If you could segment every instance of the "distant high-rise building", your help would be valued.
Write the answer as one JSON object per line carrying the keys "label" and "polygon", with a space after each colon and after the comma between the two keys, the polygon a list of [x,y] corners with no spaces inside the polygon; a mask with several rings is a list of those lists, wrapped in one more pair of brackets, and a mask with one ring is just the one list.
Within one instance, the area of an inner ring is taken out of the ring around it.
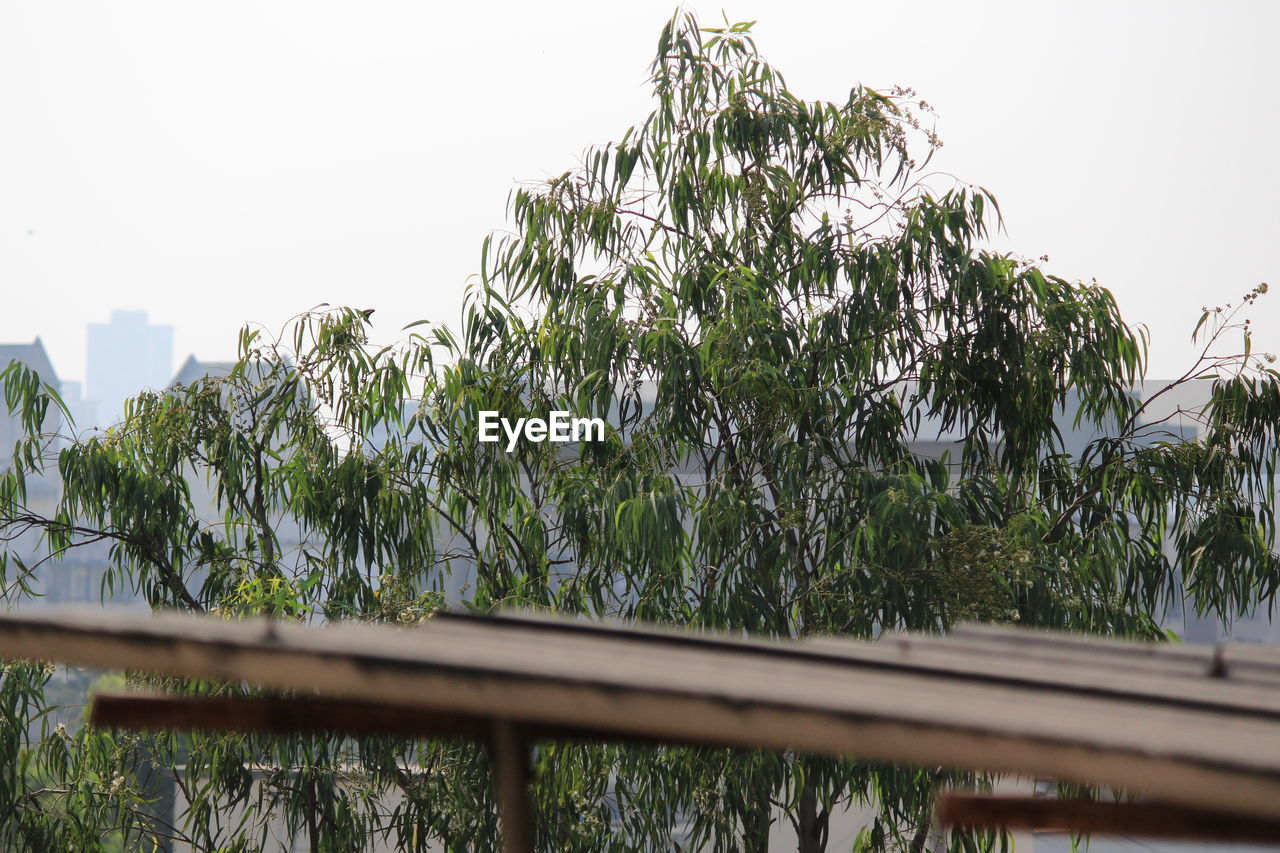
{"label": "distant high-rise building", "polygon": [[[7,368],[11,362],[16,361],[22,363],[35,372],[44,383],[58,390],[60,382],[40,338],[38,337],[31,343],[0,344],[0,370]],[[9,461],[7,457],[12,451],[15,443],[23,433],[19,417],[9,414],[3,403],[3,388],[0,388],[0,469],[4,469]],[[62,418],[55,408],[51,406],[45,418],[42,432],[49,434],[57,433],[62,427]]]}
{"label": "distant high-rise building", "polygon": [[106,426],[118,422],[122,415],[124,401],[147,389],[163,389],[169,382],[172,372],[173,327],[149,324],[146,311],[130,311],[114,310],[108,324],[89,324],[86,366],[87,395],[98,402],[98,425]]}
{"label": "distant high-rise building", "polygon": [[33,369],[40,377],[42,381],[55,387],[59,386],[59,380],[40,338],[36,337],[32,343],[10,343],[0,344],[0,369],[7,367],[11,361],[18,361]]}
{"label": "distant high-rise building", "polygon": [[[14,361],[20,362],[37,374],[42,382],[57,389],[60,382],[39,337],[30,343],[0,344],[0,370],[4,370]],[[55,471],[28,476],[26,484],[26,505],[35,512],[50,515],[56,511],[61,491],[61,482]],[[9,469],[15,444],[26,435],[20,416],[10,413],[4,403],[4,387],[0,384],[0,472]],[[7,553],[29,560],[38,552],[38,532],[26,531],[15,538],[0,542],[0,553]],[[57,408],[51,406],[46,412],[40,433],[50,438],[44,448],[56,450],[59,440],[55,437],[63,427],[61,416]]]}

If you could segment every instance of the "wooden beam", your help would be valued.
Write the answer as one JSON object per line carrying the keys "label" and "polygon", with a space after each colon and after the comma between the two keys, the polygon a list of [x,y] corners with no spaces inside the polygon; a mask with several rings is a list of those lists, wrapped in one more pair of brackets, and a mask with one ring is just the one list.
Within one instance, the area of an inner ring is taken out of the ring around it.
{"label": "wooden beam", "polygon": [[525,637],[598,639],[604,642],[626,639],[648,644],[731,652],[739,656],[814,662],[836,662],[867,669],[946,678],[957,682],[1034,687],[1073,693],[1255,715],[1280,720],[1280,650],[1229,645],[1218,647],[1135,641],[1040,630],[964,624],[948,635],[888,634],[873,642],[819,636],[800,642],[783,642],[646,626],[605,624],[523,613],[499,616],[482,616],[439,613],[432,631],[473,630],[481,623],[494,634],[510,631]]}
{"label": "wooden beam", "polygon": [[419,706],[399,706],[311,696],[291,697],[267,696],[208,696],[163,694],[134,691],[121,693],[105,692],[95,694],[90,701],[89,722],[92,726],[130,730],[174,730],[283,734],[332,732],[356,735],[389,735],[416,738],[439,738],[458,737],[489,741],[498,719],[514,722],[529,740],[560,740],[623,743],[653,746],[664,745],[692,746],[703,745],[733,747],[733,741],[709,739],[697,741],[648,737],[606,726],[590,727],[546,725],[509,716],[498,718],[486,715],[461,714]]}
{"label": "wooden beam", "polygon": [[[1269,711],[1277,688],[1253,682],[1257,700],[1249,708],[1178,699],[1194,677],[1171,679],[1166,688],[1148,684],[1160,698],[1052,684],[1044,673],[1012,680],[998,673],[999,656],[985,655],[991,675],[947,673],[941,666],[912,667],[913,651],[889,643],[855,644],[857,655],[815,654],[803,644],[746,642],[725,636],[710,640],[642,629],[553,629],[458,617],[430,620],[423,627],[401,630],[352,623],[317,627],[286,623],[165,615],[143,618],[98,612],[66,617],[7,614],[0,616],[0,657],[41,659],[183,677],[214,679],[361,702],[581,732],[605,732],[638,740],[710,744],[851,756],[883,762],[1045,776],[1137,792],[1156,801],[1280,820],[1280,715]],[[1238,687],[1229,670],[1212,681],[1226,692]],[[1115,672],[1099,667],[1099,678]]]}
{"label": "wooden beam", "polygon": [[982,796],[946,793],[940,795],[937,807],[937,821],[942,827],[991,830],[1058,831],[1081,835],[1099,834],[1160,839],[1272,844],[1280,844],[1280,821],[1253,818],[1157,803],[1123,803],[1047,798]]}
{"label": "wooden beam", "polygon": [[525,733],[515,724],[508,720],[493,721],[489,742],[490,760],[494,783],[494,788],[499,804],[504,853],[533,853],[534,847],[531,792],[530,743]]}
{"label": "wooden beam", "polygon": [[130,730],[195,730],[229,732],[246,732],[284,735],[305,732],[338,732],[416,737],[452,737],[483,738],[488,736],[490,727],[484,719],[443,711],[354,701],[317,698],[246,697],[240,696],[191,696],[134,692],[130,693],[98,693],[91,698],[89,725]]}

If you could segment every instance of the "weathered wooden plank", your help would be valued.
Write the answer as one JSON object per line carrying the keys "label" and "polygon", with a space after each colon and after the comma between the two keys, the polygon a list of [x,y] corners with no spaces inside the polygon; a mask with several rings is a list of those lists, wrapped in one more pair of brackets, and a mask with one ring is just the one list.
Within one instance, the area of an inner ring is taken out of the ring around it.
{"label": "weathered wooden plank", "polygon": [[90,704],[89,725],[134,730],[193,730],[274,734],[339,732],[414,737],[462,737],[479,739],[489,736],[491,726],[481,718],[419,708],[365,702],[307,697],[188,696],[137,692],[121,693],[105,692],[94,695]]}
{"label": "weathered wooden plank", "polygon": [[[844,661],[872,667],[988,682],[1020,684],[1113,696],[1273,717],[1280,714],[1280,680],[1253,680],[1224,673],[1219,657],[1238,658],[1240,651],[1252,656],[1248,664],[1280,670],[1280,649],[1192,647],[1166,643],[1141,642],[1031,629],[990,626],[962,626],[955,635],[891,634],[872,642],[823,637],[797,642],[783,642],[629,625],[595,623],[520,612],[498,617],[479,617],[493,630],[599,637],[604,639],[631,638],[657,643],[670,642],[685,648],[732,650],[739,654]],[[463,631],[475,626],[477,617],[441,614],[438,627],[447,629],[458,618]],[[1244,671],[1239,664],[1228,669]]]}
{"label": "weathered wooden plank", "polygon": [[[485,740],[492,734],[493,722],[485,716],[451,714],[415,705],[392,705],[294,694],[285,696],[204,696],[130,691],[95,693],[89,707],[89,722],[92,726],[133,730],[196,730],[214,732],[246,732],[266,734],[339,733],[358,735],[393,735],[414,738],[445,738],[458,737]],[[590,742],[616,742],[645,745],[704,745],[733,747],[736,742],[711,738],[694,741],[652,737],[607,726],[562,726],[521,722],[521,730],[529,740],[574,740]]]}
{"label": "weathered wooden plank", "polygon": [[1280,845],[1280,821],[1244,817],[1163,804],[1103,802],[1048,798],[980,796],[946,793],[938,797],[937,821],[942,827],[992,830],[1059,831],[1080,835],[1099,834],[1187,841],[1207,841]]}
{"label": "weathered wooden plank", "polygon": [[530,789],[531,775],[529,744],[521,728],[509,720],[496,720],[492,722],[489,743],[490,758],[495,790],[499,804],[504,853],[534,853],[532,805]]}
{"label": "weathered wooden plank", "polygon": [[[1166,644],[1142,643],[1006,628],[984,632],[976,639],[907,634],[888,635],[875,642],[852,641],[846,638],[817,638],[799,643],[741,639],[702,633],[684,633],[523,615],[512,618],[487,616],[486,630],[522,633],[531,639],[540,635],[598,637],[606,641],[625,638],[715,650],[731,650],[740,655],[784,657],[791,660],[840,661],[868,667],[992,683],[1015,684],[1084,693],[1280,718],[1280,687],[1215,676],[1213,649],[1194,649]],[[433,630],[473,631],[477,624],[471,616],[458,621],[446,616]],[[1018,637],[1032,636],[1025,649],[1017,644]],[[1280,651],[1271,654],[1280,661]]]}
{"label": "weathered wooden plank", "polygon": [[1055,660],[1083,660],[1093,666],[1114,668],[1118,670],[1157,672],[1176,677],[1200,678],[1207,675],[1243,683],[1253,681],[1265,686],[1280,686],[1280,649],[1240,643],[1205,645],[1140,642],[1039,629],[1014,630],[999,626],[968,624],[960,626],[939,641],[962,649]]}
{"label": "weathered wooden plank", "polygon": [[946,639],[912,636],[886,637],[872,644],[855,645],[846,640],[819,639],[804,643],[829,655],[869,665],[893,666],[918,672],[993,683],[1018,684],[1081,694],[1137,699],[1151,703],[1280,718],[1280,685],[1212,676],[1212,663],[1194,672],[1172,673],[1129,663],[1119,666],[1093,662],[1082,655],[1022,654],[949,643]]}
{"label": "weathered wooden plank", "polygon": [[313,627],[162,616],[142,623],[96,614],[73,621],[21,616],[0,618],[0,655],[43,658],[92,665],[249,682],[271,688],[315,691],[326,696],[588,732],[605,730],[644,739],[709,743],[859,756],[872,760],[1041,775],[1129,789],[1182,805],[1280,818],[1280,725],[1269,718],[1013,683],[993,683],[808,656],[743,653],[732,640],[723,646],[630,636],[508,627],[495,629],[482,620],[445,619],[415,630],[393,631],[360,625]]}

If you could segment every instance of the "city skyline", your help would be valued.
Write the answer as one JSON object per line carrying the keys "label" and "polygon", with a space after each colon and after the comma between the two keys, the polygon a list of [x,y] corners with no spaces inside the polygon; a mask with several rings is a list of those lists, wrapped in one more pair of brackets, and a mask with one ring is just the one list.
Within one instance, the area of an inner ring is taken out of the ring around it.
{"label": "city skyline", "polygon": [[183,370],[194,370],[211,363],[198,358],[195,353],[184,354],[179,362],[172,345],[175,328],[171,325],[152,323],[146,311],[113,308],[108,322],[89,323],[85,326],[86,358],[79,376],[62,370],[48,347],[45,335],[37,331],[24,340],[0,341],[0,369],[14,359],[35,367],[45,381],[54,384],[59,390],[79,430],[113,424],[121,412],[123,401],[144,390],[168,387],[181,379]]}

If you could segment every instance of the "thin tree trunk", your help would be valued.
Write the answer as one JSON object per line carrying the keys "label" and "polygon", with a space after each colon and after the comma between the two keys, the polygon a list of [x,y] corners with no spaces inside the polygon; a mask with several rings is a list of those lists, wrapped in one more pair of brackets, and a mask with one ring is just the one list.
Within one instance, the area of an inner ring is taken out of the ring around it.
{"label": "thin tree trunk", "polygon": [[798,847],[799,853],[825,853],[828,837],[827,827],[830,815],[827,811],[819,808],[817,793],[812,786],[806,785],[801,793],[798,805],[797,823]]}

